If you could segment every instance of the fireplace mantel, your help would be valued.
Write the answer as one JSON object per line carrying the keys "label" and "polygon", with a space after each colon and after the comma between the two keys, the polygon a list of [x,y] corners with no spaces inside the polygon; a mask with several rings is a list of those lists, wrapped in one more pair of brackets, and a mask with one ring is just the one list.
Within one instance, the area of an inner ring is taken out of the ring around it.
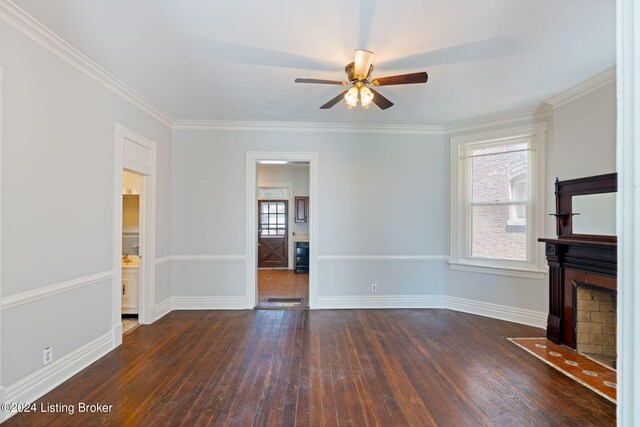
{"label": "fireplace mantel", "polygon": [[556,178],[555,187],[556,212],[550,215],[556,216],[556,238],[541,238],[537,241],[545,243],[545,253],[549,268],[549,312],[547,322],[547,338],[556,343],[561,343],[572,348],[576,348],[576,336],[574,311],[576,288],[581,285],[585,285],[617,292],[617,237],[613,235],[581,234],[574,234],[574,216],[582,213],[574,211],[574,197],[607,193],[615,193],[617,189],[617,173],[606,174],[561,181]]}
{"label": "fireplace mantel", "polygon": [[574,304],[573,291],[576,283],[617,291],[617,243],[559,238],[542,238],[538,241],[545,243],[545,252],[549,267],[549,312],[547,320],[547,338],[556,343],[560,343],[572,348],[576,348],[576,343],[574,319]]}

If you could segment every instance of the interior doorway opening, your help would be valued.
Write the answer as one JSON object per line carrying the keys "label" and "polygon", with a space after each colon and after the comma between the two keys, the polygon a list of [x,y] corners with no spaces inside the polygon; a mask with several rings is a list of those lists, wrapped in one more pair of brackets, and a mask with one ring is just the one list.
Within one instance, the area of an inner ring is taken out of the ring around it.
{"label": "interior doorway opening", "polygon": [[140,280],[141,249],[140,228],[144,229],[143,225],[144,219],[141,215],[141,198],[143,190],[143,176],[134,172],[123,170],[122,177],[122,252],[121,260],[122,274],[121,310],[122,334],[125,335],[140,325],[139,320]]}
{"label": "interior doorway opening", "polygon": [[309,185],[310,177],[308,161],[271,161],[257,161],[256,173],[257,233],[257,279],[258,295],[256,309],[307,309],[309,305]]}
{"label": "interior doorway opening", "polygon": [[[113,202],[114,209],[113,222],[113,242],[114,284],[112,297],[114,341],[116,347],[122,344],[123,327],[122,314],[137,314],[139,325],[151,324],[155,319],[154,309],[155,293],[155,225],[157,144],[141,135],[126,128],[120,124],[115,125],[115,148]],[[127,235],[124,242],[124,211],[125,203],[135,205],[138,199],[138,213],[131,214],[132,218],[138,217],[137,236],[135,236],[135,228],[126,229],[132,235]],[[128,282],[126,275],[129,265],[136,262],[124,262],[123,256],[126,252],[130,261],[137,261],[138,287],[137,292],[129,282],[123,288],[123,279]],[[123,297],[130,296],[128,301],[123,301]],[[135,180],[135,185],[127,179]],[[137,250],[138,256],[133,253]]]}

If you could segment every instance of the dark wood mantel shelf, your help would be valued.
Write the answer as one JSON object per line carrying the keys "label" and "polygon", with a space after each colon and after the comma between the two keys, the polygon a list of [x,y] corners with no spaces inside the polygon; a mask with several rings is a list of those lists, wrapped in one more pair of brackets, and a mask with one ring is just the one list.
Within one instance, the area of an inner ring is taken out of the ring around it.
{"label": "dark wood mantel shelf", "polygon": [[594,241],[588,240],[582,240],[567,238],[539,238],[538,241],[548,243],[563,245],[588,246],[595,247],[609,247],[616,248],[618,243],[614,242]]}

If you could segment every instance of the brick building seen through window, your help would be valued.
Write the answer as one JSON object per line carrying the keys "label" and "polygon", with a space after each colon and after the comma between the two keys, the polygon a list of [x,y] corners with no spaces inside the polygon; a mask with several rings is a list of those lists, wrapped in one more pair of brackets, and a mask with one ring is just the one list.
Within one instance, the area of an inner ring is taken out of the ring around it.
{"label": "brick building seen through window", "polygon": [[513,143],[501,145],[469,149],[467,159],[470,163],[470,212],[471,256],[479,258],[499,259],[523,261],[527,260],[527,208],[529,176],[529,152],[527,143]]}

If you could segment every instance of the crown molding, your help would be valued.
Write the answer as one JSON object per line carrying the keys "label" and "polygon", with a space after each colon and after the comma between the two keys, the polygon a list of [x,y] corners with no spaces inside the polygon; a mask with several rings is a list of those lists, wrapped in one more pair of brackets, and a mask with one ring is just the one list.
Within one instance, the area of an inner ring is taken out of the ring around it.
{"label": "crown molding", "polygon": [[444,133],[448,134],[481,129],[491,127],[498,127],[518,122],[529,121],[533,123],[552,115],[552,108],[546,104],[540,107],[502,114],[448,124],[444,126]]}
{"label": "crown molding", "polygon": [[169,115],[154,105],[90,59],[9,0],[0,0],[0,18],[17,30],[67,62],[91,78],[151,116],[168,126],[172,126],[173,120]]}
{"label": "crown molding", "polygon": [[430,134],[441,135],[443,131],[443,126],[435,125],[408,125],[374,124],[336,123],[294,122],[239,121],[199,120],[175,120],[173,124],[173,129],[180,130],[238,130],[261,131],[286,131],[311,132],[367,133],[400,134]]}
{"label": "crown molding", "polygon": [[557,95],[547,100],[546,103],[552,106],[554,109],[573,101],[594,91],[616,81],[616,66],[612,66],[604,71],[593,76],[564,91]]}

